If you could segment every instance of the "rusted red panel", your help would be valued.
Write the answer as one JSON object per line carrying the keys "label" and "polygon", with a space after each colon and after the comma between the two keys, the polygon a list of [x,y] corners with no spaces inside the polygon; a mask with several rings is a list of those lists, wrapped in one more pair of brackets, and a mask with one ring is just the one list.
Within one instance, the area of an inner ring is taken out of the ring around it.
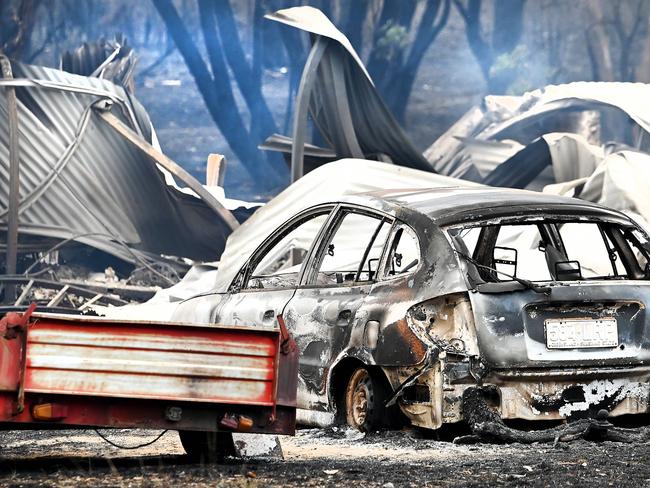
{"label": "rusted red panel", "polygon": [[25,384],[25,393],[48,393],[61,394],[239,404],[274,405],[273,379],[275,375],[278,331],[273,329],[264,331],[244,328],[237,330],[229,328],[158,323],[118,322],[85,318],[74,320],[37,316],[35,322],[29,327]]}
{"label": "rusted red panel", "polygon": [[7,340],[0,337],[0,391],[16,391],[18,387],[20,368],[19,358],[20,358],[21,343],[17,340]]}

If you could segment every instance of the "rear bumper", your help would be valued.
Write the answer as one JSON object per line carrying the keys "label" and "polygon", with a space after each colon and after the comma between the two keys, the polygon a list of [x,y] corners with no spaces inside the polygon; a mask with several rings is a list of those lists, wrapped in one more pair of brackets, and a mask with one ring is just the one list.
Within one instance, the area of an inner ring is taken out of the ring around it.
{"label": "rear bumper", "polygon": [[497,386],[500,395],[499,406],[501,417],[505,419],[548,420],[556,420],[575,417],[592,417],[598,410],[605,409],[611,416],[650,413],[650,368],[640,367],[625,369],[582,369],[570,371],[562,370],[554,371],[508,372],[493,374],[491,378],[486,378],[485,383]]}
{"label": "rear bumper", "polygon": [[[499,414],[502,419],[518,419],[535,421],[572,419],[593,417],[599,410],[606,409],[611,417],[650,413],[650,367],[630,368],[590,368],[567,370],[519,370],[490,372],[482,381],[483,386],[494,386],[495,397],[489,399],[489,403]],[[403,398],[400,402],[401,408],[414,425],[432,429],[438,428],[444,423],[454,423],[464,420],[462,394],[469,388],[476,386],[475,381],[468,379],[452,384],[437,366],[420,377],[417,382],[418,386],[428,388],[429,394],[427,400],[413,401]]]}

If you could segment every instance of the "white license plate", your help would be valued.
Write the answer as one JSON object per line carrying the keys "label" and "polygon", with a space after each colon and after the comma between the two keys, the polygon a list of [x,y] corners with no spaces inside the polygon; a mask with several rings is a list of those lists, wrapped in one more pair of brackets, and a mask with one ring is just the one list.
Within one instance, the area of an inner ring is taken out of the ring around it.
{"label": "white license plate", "polygon": [[617,323],[615,318],[603,318],[601,319],[549,319],[545,321],[546,335],[546,344],[548,349],[598,348],[605,347],[618,347],[618,336]]}

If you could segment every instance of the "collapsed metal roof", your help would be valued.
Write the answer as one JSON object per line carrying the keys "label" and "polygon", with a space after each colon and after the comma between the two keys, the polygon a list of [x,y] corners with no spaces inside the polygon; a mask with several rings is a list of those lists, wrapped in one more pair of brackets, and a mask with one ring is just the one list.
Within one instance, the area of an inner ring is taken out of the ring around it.
{"label": "collapsed metal roof", "polygon": [[[11,62],[13,78],[0,79],[0,88],[15,87],[18,105],[20,177],[19,222],[20,244],[28,235],[60,239],[73,239],[134,263],[136,253],[140,256],[170,255],[205,261],[216,260],[222,252],[226,237],[239,223],[223,206],[192,177],[156,149],[155,135],[146,112],[137,100],[124,88],[104,79],[76,75],[59,70]],[[0,230],[6,234],[9,205],[9,115],[5,95],[0,97]],[[162,169],[164,165],[179,180],[179,184],[193,189],[189,193],[166,183]]]}
{"label": "collapsed metal roof", "polygon": [[[301,166],[298,171],[292,171],[294,180],[302,175],[303,152],[312,158],[307,161],[309,169],[328,161],[343,158],[362,158],[389,161],[399,165],[422,170],[431,170],[430,165],[412,143],[395,119],[377,92],[362,62],[349,41],[319,9],[304,6],[280,10],[265,17],[307,32],[313,35],[313,45],[305,66],[297,97],[294,118],[293,140],[276,134],[270,137],[261,147],[291,153],[292,167]],[[307,111],[329,147],[303,149],[306,135]]]}
{"label": "collapsed metal roof", "polygon": [[[562,133],[583,135],[591,144],[603,144],[611,141],[647,151],[650,147],[650,85],[640,83],[590,82],[577,82],[563,85],[552,85],[518,96],[486,96],[482,105],[471,109],[428,148],[424,155],[436,171],[450,176],[470,178],[478,182],[497,166],[545,134]],[[490,184],[503,184],[499,180],[493,179]]]}
{"label": "collapsed metal roof", "polygon": [[650,201],[642,184],[650,167],[650,85],[641,83],[578,82],[564,85],[550,86],[519,96],[487,96],[481,106],[472,108],[425,151],[425,155],[440,173],[489,185],[533,189],[550,193],[573,196],[617,209],[632,215],[640,225],[650,228]]}

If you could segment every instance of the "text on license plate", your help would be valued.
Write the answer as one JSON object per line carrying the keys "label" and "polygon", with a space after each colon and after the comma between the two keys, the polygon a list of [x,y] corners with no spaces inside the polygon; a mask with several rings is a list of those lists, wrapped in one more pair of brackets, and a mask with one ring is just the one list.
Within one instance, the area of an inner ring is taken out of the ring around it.
{"label": "text on license plate", "polygon": [[617,323],[615,318],[603,318],[601,319],[548,319],[545,321],[546,335],[546,344],[549,349],[589,348],[608,347],[614,347],[618,346],[618,336]]}

